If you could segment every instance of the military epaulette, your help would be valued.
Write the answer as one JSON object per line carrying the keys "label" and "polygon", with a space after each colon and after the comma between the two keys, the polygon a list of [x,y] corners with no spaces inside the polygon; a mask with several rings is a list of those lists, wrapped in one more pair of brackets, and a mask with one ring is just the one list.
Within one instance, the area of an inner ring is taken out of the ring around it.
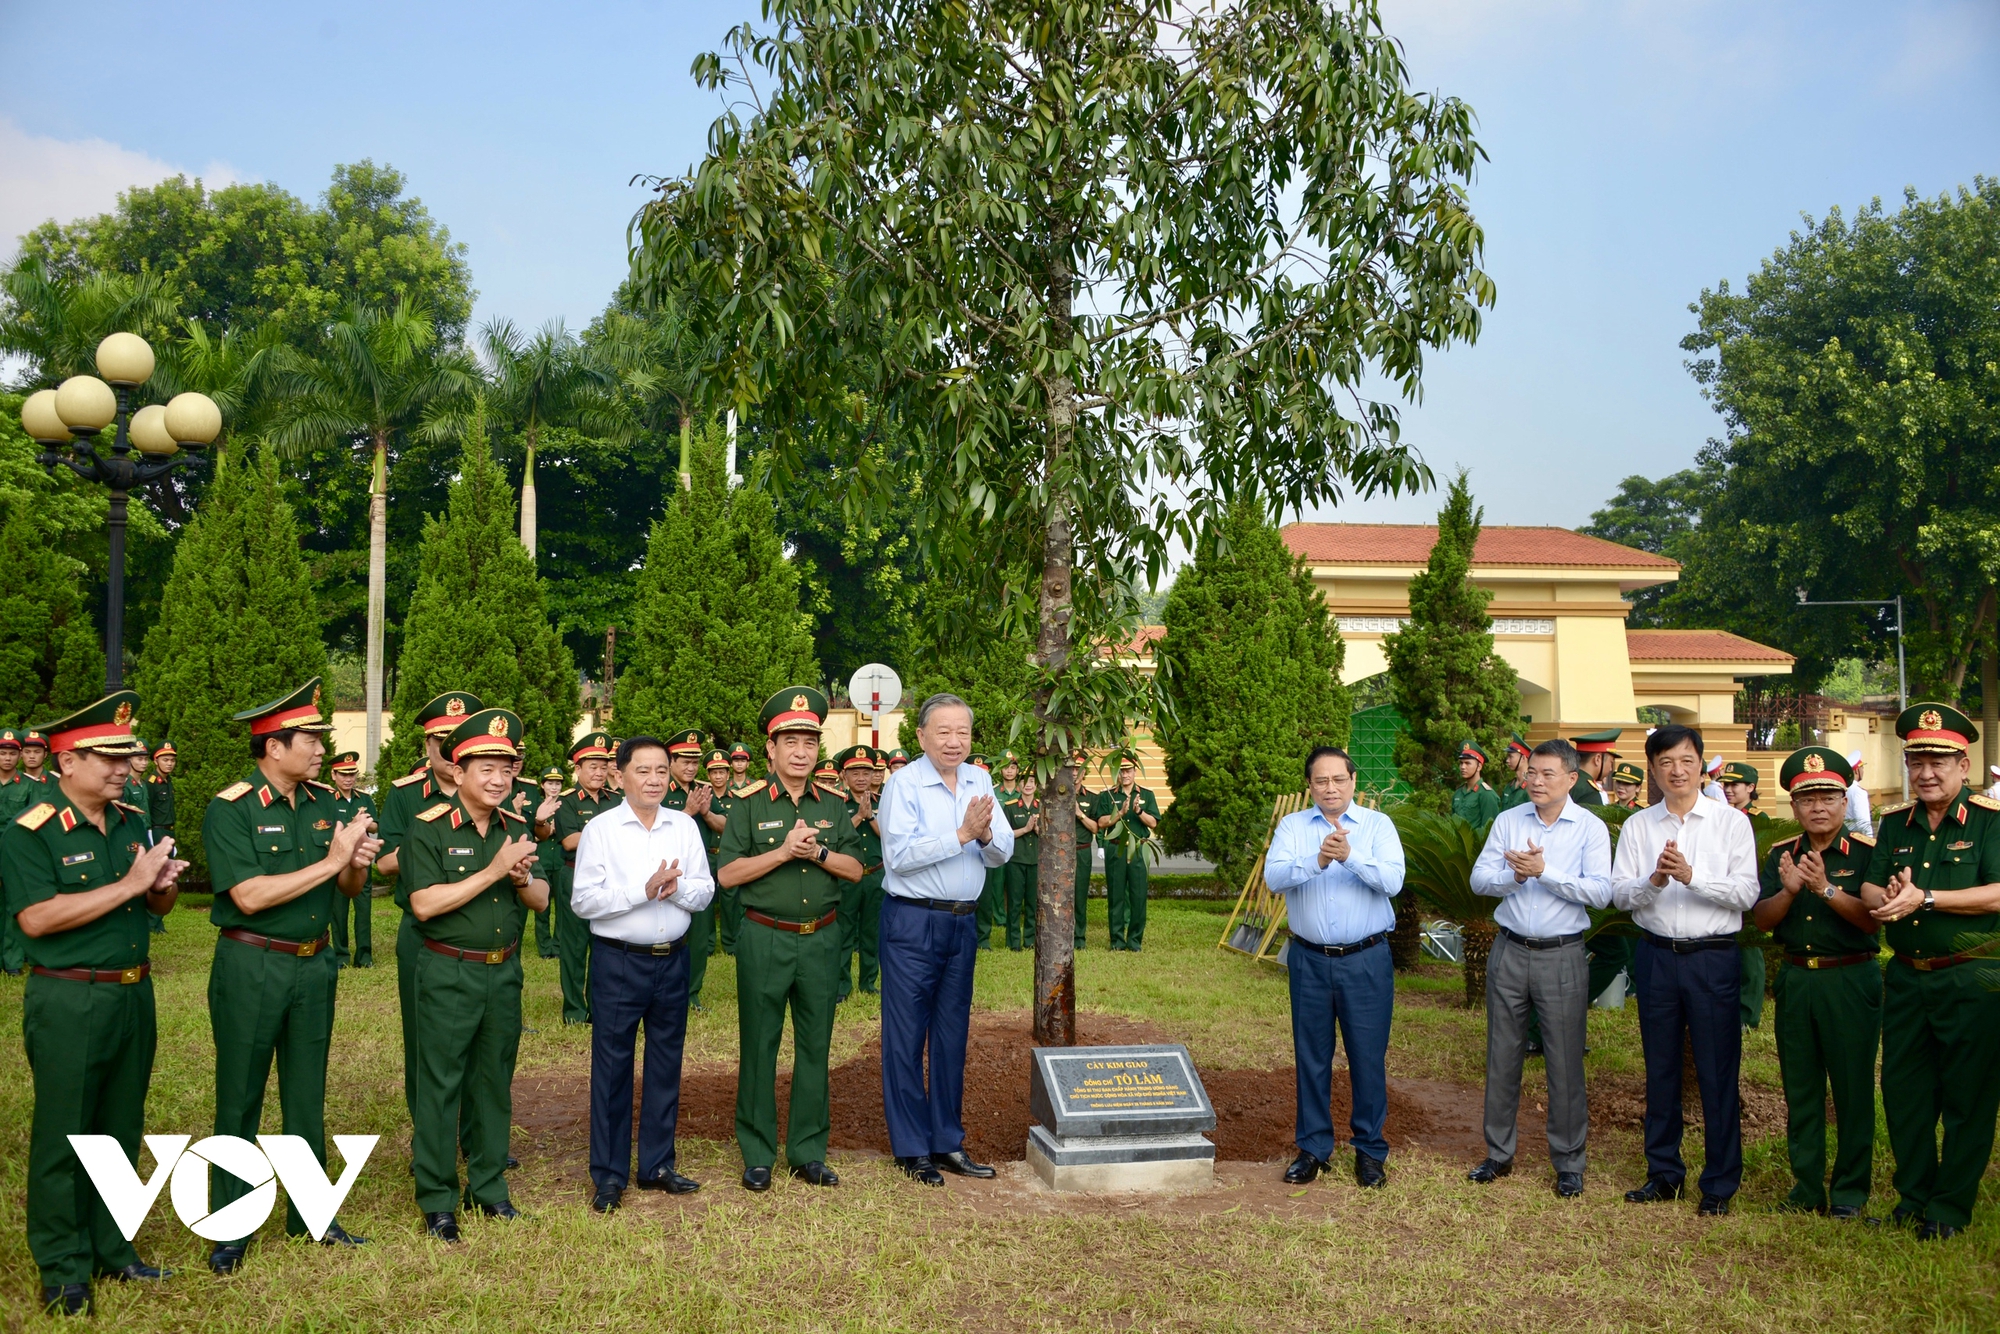
{"label": "military epaulette", "polygon": [[1881,814],[1885,817],[1912,809],[1919,804],[1916,799],[1893,806],[1884,808]]}
{"label": "military epaulette", "polygon": [[573,787],[566,787],[559,792],[558,797],[566,797],[575,795],[576,789]]}
{"label": "military epaulette", "polygon": [[54,815],[56,808],[52,803],[43,802],[32,807],[17,817],[15,823],[30,830],[37,830]]}
{"label": "military epaulette", "polygon": [[141,815],[147,814],[143,808],[123,801],[114,799],[109,804],[129,813]]}
{"label": "military epaulette", "polygon": [[1990,810],[2000,810],[2000,802],[1983,794],[1976,794],[1967,798],[1971,804]]}
{"label": "military epaulette", "polygon": [[526,823],[525,817],[514,813],[503,808],[497,808],[503,820],[510,820],[520,823]]}
{"label": "military epaulette", "polygon": [[1848,840],[1871,848],[1876,846],[1876,840],[1873,836],[1855,832],[1849,832],[1843,836]]}
{"label": "military epaulette", "polygon": [[239,781],[217,792],[216,799],[233,802],[238,800],[249,793],[252,789],[252,785],[247,782]]}
{"label": "military epaulette", "polygon": [[330,784],[325,783],[318,780],[308,779],[306,785],[319,790],[327,792],[331,792],[335,791],[334,787]]}
{"label": "military epaulette", "polygon": [[441,802],[417,814],[415,818],[425,822],[431,822],[441,817],[453,808],[450,802]]}
{"label": "military epaulette", "polygon": [[428,770],[421,770],[393,781],[392,786],[400,788],[424,781],[428,776]]}

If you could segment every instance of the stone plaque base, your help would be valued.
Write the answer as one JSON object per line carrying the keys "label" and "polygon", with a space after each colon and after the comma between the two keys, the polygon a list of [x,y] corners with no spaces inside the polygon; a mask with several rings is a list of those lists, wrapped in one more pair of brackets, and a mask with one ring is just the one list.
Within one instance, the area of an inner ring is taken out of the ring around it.
{"label": "stone plaque base", "polygon": [[1044,1185],[1053,1190],[1079,1192],[1171,1191],[1205,1188],[1213,1183],[1214,1145],[1201,1134],[1059,1137],[1039,1125],[1031,1125],[1026,1152],[1027,1162]]}

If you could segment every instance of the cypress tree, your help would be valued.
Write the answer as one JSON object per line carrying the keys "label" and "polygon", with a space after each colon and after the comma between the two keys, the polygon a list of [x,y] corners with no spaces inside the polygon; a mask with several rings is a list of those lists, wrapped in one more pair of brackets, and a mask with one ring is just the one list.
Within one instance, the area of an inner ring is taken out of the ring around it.
{"label": "cypress tree", "polygon": [[0,526],[0,717],[13,726],[33,723],[90,703],[102,694],[105,666],[96,626],[82,604],[88,573],[85,564],[49,545],[49,535],[34,520],[26,503],[8,505],[4,524]]}
{"label": "cypress tree", "polygon": [[265,449],[251,457],[233,451],[226,466],[218,461],[216,476],[179,543],[162,602],[161,618],[146,638],[134,682],[141,699],[141,725],[150,739],[171,738],[178,751],[176,831],[183,853],[205,869],[200,817],[213,793],[239,778],[250,765],[247,724],[231,721],[231,714],[266,702],[327,671],[320,616],[292,508],[284,501],[276,459]]}
{"label": "cypress tree", "polygon": [[1306,567],[1290,552],[1256,500],[1242,500],[1230,508],[1218,542],[1205,546],[1179,575],[1164,604],[1165,634],[1155,648],[1165,700],[1158,735],[1175,801],[1162,820],[1162,838],[1172,851],[1197,851],[1217,864],[1227,883],[1240,882],[1261,850],[1276,797],[1303,790],[1301,761],[1314,745],[1346,745],[1350,732],[1351,696],[1338,677],[1345,653],[1338,629]]}
{"label": "cypress tree", "polygon": [[423,756],[422,731],[415,718],[424,703],[449,690],[477,693],[488,707],[505,707],[520,715],[526,733],[527,773],[563,761],[579,715],[579,683],[571,656],[549,619],[546,588],[518,535],[515,499],[504,472],[491,456],[483,406],[476,408],[444,516],[427,516],[419,549],[417,581],[409,607],[398,665],[392,740],[380,765],[385,778],[404,774]]}
{"label": "cypress tree", "polygon": [[615,695],[615,730],[625,736],[697,727],[718,740],[742,741],[759,754],[757,722],[764,701],[785,686],[820,681],[809,618],[801,608],[799,575],[785,556],[769,496],[753,484],[731,489],[724,474],[721,432],[711,424],[691,435],[688,485],[671,494],[653,529],[634,601],[631,649]]}
{"label": "cypress tree", "polygon": [[1465,471],[1459,471],[1438,518],[1438,535],[1425,571],[1413,578],[1409,586],[1410,618],[1407,626],[1383,639],[1394,701],[1410,729],[1397,742],[1396,756],[1403,779],[1414,788],[1410,800],[1423,809],[1450,813],[1450,791],[1460,783],[1456,757],[1463,741],[1474,738],[1489,755],[1499,756],[1520,712],[1517,674],[1495,651],[1487,609],[1491,594],[1472,585],[1467,577],[1484,512],[1474,507]]}

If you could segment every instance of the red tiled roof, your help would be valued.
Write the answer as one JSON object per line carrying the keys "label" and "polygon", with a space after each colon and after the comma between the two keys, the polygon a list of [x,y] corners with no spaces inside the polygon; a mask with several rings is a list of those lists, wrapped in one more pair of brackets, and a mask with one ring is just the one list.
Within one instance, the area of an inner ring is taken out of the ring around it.
{"label": "red tiled roof", "polygon": [[1118,654],[1125,657],[1148,656],[1152,653],[1154,645],[1166,634],[1166,627],[1162,625],[1141,625],[1137,630],[1133,637],[1119,647]]}
{"label": "red tiled roof", "polygon": [[[1678,563],[1668,558],[1558,527],[1483,526],[1473,554],[1475,566],[1535,566],[1678,571]],[[1436,540],[1436,526],[1300,522],[1288,525],[1280,532],[1288,547],[1309,563],[1424,565]]]}
{"label": "red tiled roof", "polygon": [[1791,664],[1795,656],[1728,632],[1716,630],[1628,629],[1626,633],[1629,660],[1635,662],[1718,661],[1742,662],[1747,661]]}

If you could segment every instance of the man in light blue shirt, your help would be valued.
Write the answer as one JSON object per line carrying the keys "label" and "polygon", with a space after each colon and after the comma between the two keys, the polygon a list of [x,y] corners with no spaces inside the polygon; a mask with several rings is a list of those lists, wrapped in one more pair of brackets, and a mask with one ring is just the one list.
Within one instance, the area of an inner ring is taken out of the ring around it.
{"label": "man in light blue shirt", "polygon": [[1533,748],[1521,776],[1531,802],[1505,810],[1496,818],[1470,877],[1473,892],[1502,899],[1494,914],[1499,933],[1488,956],[1486,983],[1488,1039],[1484,1129],[1488,1155],[1467,1176],[1481,1185],[1511,1173],[1517,1144],[1516,1126],[1527,1031],[1532,1015],[1540,1017],[1548,1085],[1547,1135],[1558,1197],[1569,1198],[1582,1194],[1587,1120],[1583,1059],[1589,991],[1589,959],[1583,942],[1590,925],[1588,908],[1611,905],[1611,852],[1608,828],[1570,797],[1580,762],[1573,745],[1558,738]]}
{"label": "man in light blue shirt", "polygon": [[1351,758],[1340,748],[1318,747],[1308,756],[1305,771],[1314,806],[1280,820],[1263,867],[1267,886],[1285,897],[1291,940],[1286,949],[1297,1073],[1296,1141],[1301,1152],[1284,1174],[1287,1184],[1308,1184],[1329,1167],[1336,1140],[1329,1107],[1336,1024],[1348,1050],[1356,1181],[1364,1187],[1383,1186],[1388,1147],[1382,1131],[1387,1108],[1385,1061],[1393,1006],[1393,972],[1387,940],[1394,921],[1393,897],[1402,889],[1406,863],[1394,825],[1383,813],[1355,805],[1356,773]]}
{"label": "man in light blue shirt", "polygon": [[1013,832],[998,812],[989,773],[966,762],[971,746],[973,710],[955,695],[939,694],[924,701],[917,716],[923,757],[890,775],[877,809],[884,856],[884,901],[879,923],[883,1100],[893,1153],[906,1174],[925,1185],[942,1186],[941,1170],[988,1179],[995,1169],[972,1160],[963,1150],[963,1078],[978,935],[976,912],[988,869],[1005,865],[1013,851]]}

